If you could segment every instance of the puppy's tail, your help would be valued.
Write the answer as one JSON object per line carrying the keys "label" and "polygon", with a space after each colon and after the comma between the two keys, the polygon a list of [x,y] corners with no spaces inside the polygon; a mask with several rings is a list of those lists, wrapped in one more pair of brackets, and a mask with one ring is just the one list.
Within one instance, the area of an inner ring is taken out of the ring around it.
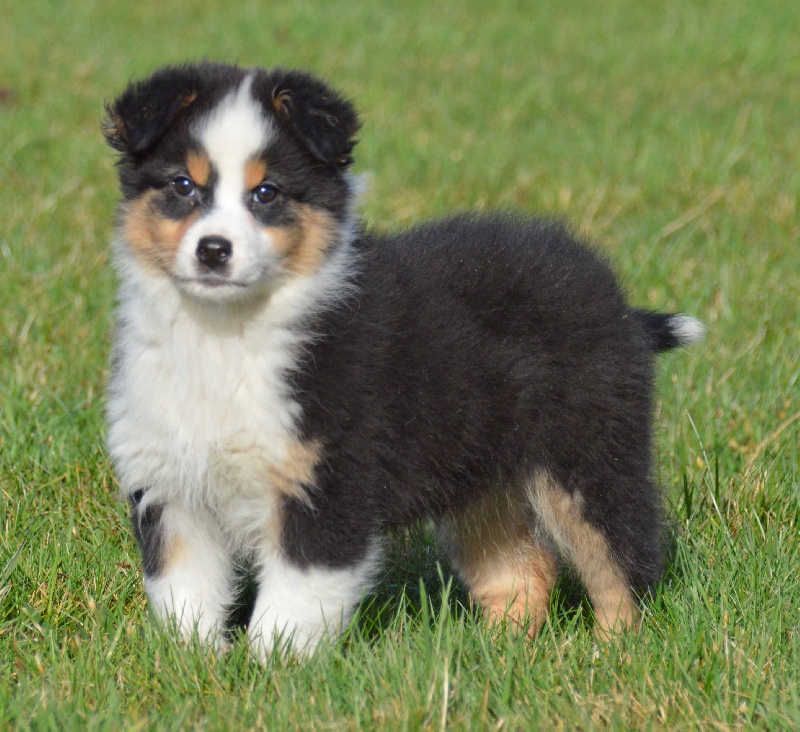
{"label": "puppy's tail", "polygon": [[657,352],[690,345],[701,341],[705,334],[705,326],[697,319],[691,316],[683,314],[666,314],[638,309],[632,311],[634,316],[638,318],[651,338],[653,349]]}

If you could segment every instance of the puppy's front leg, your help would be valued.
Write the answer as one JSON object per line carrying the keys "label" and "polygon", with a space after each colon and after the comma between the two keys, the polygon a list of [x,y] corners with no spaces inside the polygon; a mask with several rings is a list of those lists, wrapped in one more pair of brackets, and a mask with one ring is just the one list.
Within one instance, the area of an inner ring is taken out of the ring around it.
{"label": "puppy's front leg", "polygon": [[174,623],[184,637],[189,639],[196,632],[200,641],[215,646],[221,643],[226,614],[232,600],[233,569],[231,558],[219,532],[209,518],[174,501],[162,502],[140,490],[130,495],[133,529],[143,557],[145,587],[152,609],[163,622]]}
{"label": "puppy's front leg", "polygon": [[325,635],[335,637],[348,623],[356,605],[368,588],[379,558],[379,551],[376,546],[347,567],[330,567],[323,564],[309,564],[303,567],[288,558],[284,554],[260,557],[258,580],[258,593],[249,629],[250,645],[264,662],[275,647],[284,652],[289,645],[296,654],[310,655]]}

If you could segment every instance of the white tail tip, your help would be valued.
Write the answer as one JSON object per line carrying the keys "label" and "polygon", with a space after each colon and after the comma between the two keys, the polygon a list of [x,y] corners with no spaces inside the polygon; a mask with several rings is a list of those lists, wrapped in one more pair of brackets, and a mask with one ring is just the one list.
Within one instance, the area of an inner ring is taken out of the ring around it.
{"label": "white tail tip", "polygon": [[670,328],[674,336],[682,346],[687,346],[702,341],[705,335],[706,329],[702,322],[692,316],[684,315],[675,315],[670,320]]}

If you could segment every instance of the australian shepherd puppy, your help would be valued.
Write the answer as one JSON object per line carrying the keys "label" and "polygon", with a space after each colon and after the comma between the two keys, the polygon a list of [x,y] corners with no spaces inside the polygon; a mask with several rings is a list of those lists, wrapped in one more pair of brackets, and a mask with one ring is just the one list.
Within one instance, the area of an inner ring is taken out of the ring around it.
{"label": "australian shepherd puppy", "polygon": [[425,517],[436,522],[445,548],[473,596],[492,619],[508,617],[534,635],[543,621],[562,560],[574,567],[593,603],[597,630],[606,635],[633,625],[637,616],[637,593],[654,584],[662,570],[662,504],[652,477],[653,370],[655,352],[698,340],[703,326],[689,316],[656,314],[629,307],[606,260],[556,222],[509,215],[462,215],[426,224],[391,237],[365,231],[355,218],[352,154],[360,121],[352,105],[322,82],[303,72],[204,63],[163,69],[130,87],[109,108],[103,131],[118,154],[122,197],[114,250],[120,293],[108,406],[110,450],[142,554],[146,592],[156,614],[210,644],[222,643],[242,560],[250,564],[258,589],[247,634],[262,659],[287,638],[297,650],[310,652],[325,633],[342,629],[379,568],[387,532]]}

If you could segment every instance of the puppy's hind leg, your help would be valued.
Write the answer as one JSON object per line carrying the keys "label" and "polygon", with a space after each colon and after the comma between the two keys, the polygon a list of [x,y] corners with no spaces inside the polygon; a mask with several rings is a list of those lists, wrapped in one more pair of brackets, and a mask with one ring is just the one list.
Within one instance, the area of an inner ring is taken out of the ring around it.
{"label": "puppy's hind leg", "polygon": [[[529,498],[540,521],[563,555],[575,568],[592,602],[595,614],[595,634],[601,638],[607,638],[636,625],[638,617],[638,608],[631,589],[632,581],[630,568],[625,566],[609,542],[606,532],[587,519],[584,499],[578,491],[570,494],[546,471],[539,471],[534,478],[529,489]],[[635,541],[635,531],[632,525],[621,527],[628,532],[630,541]],[[643,559],[653,547],[641,546]],[[612,523],[616,517],[611,516],[606,519]]]}
{"label": "puppy's hind leg", "polygon": [[473,598],[481,604],[493,624],[506,618],[527,629],[528,636],[535,637],[547,616],[551,593],[558,574],[558,562],[548,542],[536,527],[534,514],[522,493],[497,491],[463,509],[450,513],[438,523],[440,538],[456,569],[466,583]]}

